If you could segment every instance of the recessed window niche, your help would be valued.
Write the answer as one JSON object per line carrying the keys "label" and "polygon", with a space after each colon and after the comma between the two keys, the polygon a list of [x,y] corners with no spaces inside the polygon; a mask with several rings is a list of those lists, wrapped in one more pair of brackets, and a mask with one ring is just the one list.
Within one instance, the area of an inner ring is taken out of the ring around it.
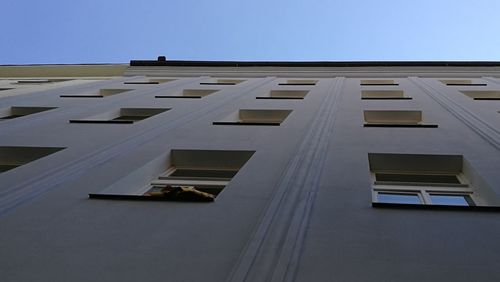
{"label": "recessed window niche", "polygon": [[[255,152],[242,150],[205,150],[173,149],[166,157],[161,156],[128,175],[100,192],[88,194],[90,199],[128,200],[159,201],[199,201],[208,202],[213,201],[238,173]],[[187,189],[195,197],[170,197],[164,188]],[[199,194],[208,196],[199,198]]]}
{"label": "recessed window niche", "polygon": [[167,108],[121,108],[121,109],[100,114],[92,116],[82,119],[74,119],[70,120],[70,123],[90,123],[113,124],[132,124],[151,117],[169,110],[171,110]]}
{"label": "recessed window niche", "polygon": [[360,85],[363,86],[395,86],[399,85],[397,82],[396,84],[394,80],[373,80],[367,79],[369,80],[361,80]]}
{"label": "recessed window niche", "polygon": [[361,95],[361,99],[366,100],[410,100],[413,98],[404,96],[404,91],[400,90],[362,90]]}
{"label": "recessed window niche", "polygon": [[197,99],[205,97],[219,91],[218,89],[185,89],[181,92],[173,95],[158,95],[154,97],[156,98],[192,98]]}
{"label": "recessed window niche", "polygon": [[54,147],[33,147],[11,146],[0,146],[0,173],[8,171],[29,163],[57,152],[66,148]]}
{"label": "recessed window niche", "polygon": [[214,125],[252,125],[275,126],[279,126],[288,116],[292,111],[292,110],[256,109],[240,109],[240,110],[230,115],[224,119],[220,121],[213,122]]}
{"label": "recessed window niche", "polygon": [[480,177],[462,155],[403,154],[389,153],[369,153],[368,158],[372,181],[372,206],[390,208],[417,208],[440,209],[487,210],[498,210],[500,199]]}
{"label": "recessed window niche", "polygon": [[18,80],[13,84],[45,84],[50,83],[63,82],[73,80],[71,79],[21,79],[23,80]]}
{"label": "recessed window niche", "polygon": [[259,96],[255,98],[257,99],[304,99],[308,93],[310,91],[300,90],[271,90],[268,94],[267,96]]}
{"label": "recessed window niche", "polygon": [[461,93],[475,100],[500,100],[500,91],[498,90],[493,90],[487,91],[489,90],[479,91],[474,91],[470,90],[472,91],[461,91]]}
{"label": "recessed window niche", "polygon": [[297,79],[294,79],[290,80],[286,80],[286,82],[280,83],[279,84],[279,85],[288,86],[314,86],[319,81],[317,80],[313,80]]}
{"label": "recessed window niche", "polygon": [[70,94],[60,95],[60,97],[65,98],[102,98],[122,93],[133,90],[135,89],[99,89],[97,92],[91,93],[74,94]]}
{"label": "recessed window niche", "polygon": [[6,120],[13,119],[38,113],[54,109],[56,109],[56,107],[24,107],[15,106],[8,108],[0,109],[0,120]]}
{"label": "recessed window niche", "polygon": [[142,80],[138,80],[128,81],[124,82],[124,84],[129,84],[144,85],[153,84],[153,85],[165,83],[171,82],[177,80],[175,79],[155,79],[151,78],[153,79]]}
{"label": "recessed window niche", "polygon": [[200,82],[200,85],[236,85],[240,83],[244,82],[244,80],[238,79],[211,79],[211,80]]}
{"label": "recessed window niche", "polygon": [[432,127],[434,128],[439,126],[433,124],[422,124],[422,111],[410,110],[365,110],[364,113],[365,127]]}
{"label": "recessed window niche", "polygon": [[487,84],[476,81],[475,81],[468,79],[443,79],[445,80],[440,80],[440,82],[448,86],[487,86]]}

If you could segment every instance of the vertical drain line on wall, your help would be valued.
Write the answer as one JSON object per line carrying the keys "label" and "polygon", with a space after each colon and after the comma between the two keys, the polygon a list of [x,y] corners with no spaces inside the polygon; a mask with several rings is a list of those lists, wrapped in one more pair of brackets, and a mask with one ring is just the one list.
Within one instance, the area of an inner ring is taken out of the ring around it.
{"label": "vertical drain line on wall", "polygon": [[456,102],[439,89],[433,86],[424,80],[419,79],[416,77],[409,77],[408,79],[430,97],[438,103],[445,109],[470,128],[485,140],[495,147],[496,149],[500,150],[500,131],[463,106]]}
{"label": "vertical drain line on wall", "polygon": [[325,99],[313,120],[311,126],[297,152],[288,164],[278,185],[261,219],[228,279],[232,282],[249,281],[294,281],[301,256],[302,248],[305,241],[313,207],[322,174],[322,168],[327,156],[326,152],[333,129],[337,110],[340,100],[344,78],[337,77],[331,82]]}

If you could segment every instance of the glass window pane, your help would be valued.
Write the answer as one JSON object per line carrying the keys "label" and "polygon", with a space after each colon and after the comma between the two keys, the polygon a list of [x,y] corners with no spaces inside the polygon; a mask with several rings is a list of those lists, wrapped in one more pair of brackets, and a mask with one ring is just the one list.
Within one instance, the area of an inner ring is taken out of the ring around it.
{"label": "glass window pane", "polygon": [[418,194],[412,194],[394,193],[380,192],[379,191],[377,201],[383,203],[388,203],[409,204],[421,204],[420,198],[419,198]]}
{"label": "glass window pane", "polygon": [[468,198],[470,198],[466,195],[448,195],[436,194],[432,194],[430,195],[432,203],[432,204],[439,205],[445,205],[464,206],[469,206]]}

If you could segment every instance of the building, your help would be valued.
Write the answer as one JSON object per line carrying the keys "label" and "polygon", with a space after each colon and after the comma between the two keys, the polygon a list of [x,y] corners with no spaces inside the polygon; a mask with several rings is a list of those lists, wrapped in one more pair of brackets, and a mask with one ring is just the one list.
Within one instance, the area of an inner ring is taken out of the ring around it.
{"label": "building", "polygon": [[[0,66],[0,275],[2,281],[436,281],[500,281],[500,172],[500,62],[203,62],[163,60],[131,61],[130,65],[78,65]],[[202,203],[158,196],[168,186],[189,186],[216,196],[215,201]]]}

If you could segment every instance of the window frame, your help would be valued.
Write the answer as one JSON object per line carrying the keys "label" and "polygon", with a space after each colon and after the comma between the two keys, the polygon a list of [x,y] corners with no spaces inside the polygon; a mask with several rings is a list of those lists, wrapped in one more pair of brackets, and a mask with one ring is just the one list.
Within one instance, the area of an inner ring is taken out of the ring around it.
{"label": "window frame", "polygon": [[[73,119],[69,120],[70,123],[83,124],[134,124],[167,112],[171,110],[171,108],[135,108],[125,107],[111,111],[90,116],[83,118],[77,119]],[[127,119],[123,117],[130,117]]]}
{"label": "window frame", "polygon": [[[151,167],[147,165],[114,183],[98,193],[89,193],[89,199],[123,200],[156,201],[176,201],[167,197],[161,197],[146,195],[151,192],[158,192],[167,186],[193,186],[197,190],[211,194],[216,198],[237,175],[251,158],[256,151],[252,150],[210,150],[188,149],[171,149],[170,153],[165,156],[169,159],[166,163],[166,168],[159,169],[155,168],[155,173],[151,175]],[[189,170],[208,171],[232,171],[231,177],[209,177],[184,176],[178,177],[171,175],[177,171],[182,169]],[[149,164],[155,167],[158,165],[165,166],[165,162],[158,159]],[[139,176],[140,180],[135,179]]]}
{"label": "window frame", "polygon": [[[461,184],[447,183],[424,183],[400,182],[402,183],[377,181],[376,178],[376,174],[382,171],[376,171],[371,173],[372,187],[372,203],[388,205],[419,205],[417,204],[393,203],[378,202],[378,193],[409,193],[417,193],[422,201],[420,205],[433,206],[458,206],[456,205],[445,205],[433,204],[430,195],[433,194],[468,196],[471,202],[467,201],[469,205],[467,206],[476,206],[481,202],[480,198],[476,196],[473,189],[467,181],[465,177],[462,173],[454,174]],[[406,173],[396,172],[399,174],[413,174],[411,173]],[[384,171],[383,173],[388,173]]]}
{"label": "window frame", "polygon": [[363,110],[364,127],[411,127],[432,128],[436,128],[439,126],[436,124],[431,124],[423,123],[423,112],[420,110]]}
{"label": "window frame", "polygon": [[301,100],[305,99],[310,92],[310,90],[291,90],[279,89],[269,90],[268,93],[264,96],[257,96],[256,99],[269,99],[288,100]]}
{"label": "window frame", "polygon": [[213,125],[227,125],[250,126],[279,126],[286,121],[286,120],[293,111],[292,109],[239,109],[238,111],[234,112],[221,120],[212,122]]}
{"label": "window frame", "polygon": [[187,89],[184,89],[180,92],[176,93],[172,95],[156,95],[155,98],[165,98],[184,99],[201,99],[206,97],[210,95],[218,93],[218,92],[223,89],[208,89],[206,88],[202,89],[198,89],[191,88]]}

